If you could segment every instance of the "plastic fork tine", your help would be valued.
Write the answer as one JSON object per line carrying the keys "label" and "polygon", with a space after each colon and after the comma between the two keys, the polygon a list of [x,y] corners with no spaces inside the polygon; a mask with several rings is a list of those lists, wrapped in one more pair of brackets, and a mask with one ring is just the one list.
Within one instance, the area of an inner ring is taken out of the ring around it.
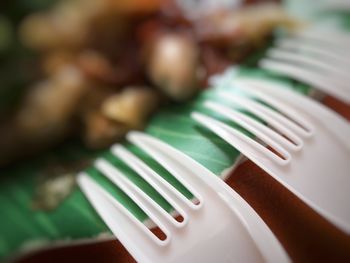
{"label": "plastic fork tine", "polygon": [[347,102],[345,103],[350,103],[350,93],[348,90],[344,90],[344,87],[340,87],[335,83],[334,83],[325,76],[319,73],[315,73],[315,72],[309,69],[305,68],[300,68],[300,66],[290,64],[290,63],[268,59],[263,59],[259,62],[259,66],[264,69],[276,72],[280,74],[284,74],[285,75],[303,82],[317,88],[322,91],[331,95],[342,101]]}
{"label": "plastic fork tine", "polygon": [[345,57],[344,54],[340,54],[333,49],[326,46],[308,42],[300,39],[289,37],[286,38],[281,38],[275,41],[275,45],[281,49],[286,50],[295,51],[299,51],[314,55],[315,56],[322,56],[326,60],[331,61],[332,63],[341,65],[344,67],[350,67],[350,60]]}
{"label": "plastic fork tine", "polygon": [[128,140],[139,147],[154,159],[167,170],[180,182],[199,200],[199,204],[191,206],[193,208],[198,209],[202,206],[203,200],[200,193],[197,192],[196,187],[196,183],[198,183],[198,180],[193,180],[193,177],[191,177],[191,171],[187,167],[183,167],[179,162],[173,162],[169,156],[162,154],[159,150],[153,148],[153,146],[149,144],[149,141],[152,141],[153,138],[141,133],[135,132],[130,132],[127,136]]}
{"label": "plastic fork tine", "polygon": [[[324,81],[334,89],[333,93],[346,93],[349,97],[350,90],[347,85],[348,79],[345,72],[339,72],[339,66],[326,64],[328,62],[317,61],[317,59],[310,58],[306,56],[306,55],[276,50],[272,50],[272,52],[268,52],[268,56],[259,63],[260,67],[268,67],[273,63],[279,63],[291,66],[286,68],[281,68],[280,71],[284,71],[289,70],[288,74],[300,74],[298,75],[291,75],[291,77],[301,78],[300,81],[307,81],[303,78],[315,78],[317,77]],[[293,71],[289,68],[295,68],[300,71],[293,70]],[[265,65],[267,60],[267,66]],[[283,74],[287,74],[285,71]],[[270,70],[270,68],[266,68]]]}
{"label": "plastic fork tine", "polygon": [[[302,129],[298,126],[297,130],[293,125],[293,129],[298,133],[302,132],[300,133],[305,137],[311,137],[314,132],[314,128],[312,124],[301,114],[293,108],[273,98],[273,97],[258,91],[253,91],[250,89],[245,88],[245,83],[243,83],[239,80],[235,80],[235,84],[247,92],[251,95],[253,95],[257,98],[271,106],[303,127]],[[223,96],[232,100],[232,93],[226,92],[220,92]],[[256,104],[254,101],[252,107],[254,108]],[[283,122],[288,126],[291,124]],[[261,106],[257,109],[261,110]],[[237,99],[233,100],[237,102]],[[272,111],[269,108],[268,111]]]}
{"label": "plastic fork tine", "polygon": [[349,34],[347,34],[342,31],[338,31],[321,29],[311,28],[307,28],[307,29],[296,31],[293,32],[293,35],[297,37],[311,40],[316,41],[322,43],[322,42],[333,46],[338,48],[342,48],[347,51],[350,44],[350,39]]}
{"label": "plastic fork tine", "polygon": [[211,172],[178,150],[163,142],[158,139],[144,133],[134,131],[129,133],[128,138],[131,141],[135,141],[140,142],[147,143],[148,146],[153,148],[155,152],[156,152],[160,155],[166,156],[169,160],[177,165],[189,168],[193,171],[189,176],[189,177],[194,178],[201,181],[204,179],[215,177]]}
{"label": "plastic fork tine", "polygon": [[[150,150],[152,148],[154,152],[150,155],[160,162],[164,167],[168,167],[173,166],[173,168],[168,168],[172,170],[176,167],[186,167],[188,170],[188,167],[194,167],[193,160],[190,164],[188,160],[186,163],[183,157],[178,157],[182,159],[180,160],[171,155],[175,154],[173,149],[171,154],[171,147],[168,146],[152,137],[142,133],[136,132],[132,132],[128,134],[128,139],[133,142],[137,142],[138,144],[142,143],[147,144]],[[272,154],[274,160],[276,158],[280,159],[276,162],[280,164],[284,164],[289,162],[291,157],[289,153],[282,148],[281,146],[277,146],[278,150],[281,150],[284,155],[285,160],[277,157],[264,147],[252,140],[253,142],[262,147],[264,152],[266,151],[267,155]],[[199,179],[198,175],[192,171],[189,171],[188,175],[186,178],[187,181],[190,178],[197,180]],[[242,136],[251,139],[244,135]],[[283,160],[280,163],[279,160]],[[278,144],[272,143],[276,145]]]}
{"label": "plastic fork tine", "polygon": [[295,35],[290,37],[300,42],[307,44],[307,45],[320,47],[323,49],[329,50],[330,51],[338,56],[343,56],[344,59],[350,55],[350,54],[347,48],[344,48],[344,45],[339,46],[339,44],[337,43],[331,43],[322,41],[318,41],[314,39],[307,38],[303,38]]}
{"label": "plastic fork tine", "polygon": [[[326,73],[332,73],[338,78],[342,78],[349,81],[349,75],[347,70],[340,66],[342,65],[332,63],[330,60],[321,56],[311,56],[306,53],[299,53],[278,48],[272,48],[267,51],[267,56],[274,59],[282,60],[288,62],[297,64],[306,67],[310,66],[325,72]],[[337,79],[332,80],[337,82]],[[341,81],[339,84],[342,85]]]}
{"label": "plastic fork tine", "polygon": [[235,111],[225,106],[223,106],[215,102],[209,101],[205,101],[204,106],[214,111],[223,115],[241,126],[253,134],[268,145],[269,145],[283,156],[289,156],[290,158],[288,151],[280,145],[282,145],[290,150],[299,151],[302,147],[302,145],[296,145],[292,143],[288,140],[268,127],[260,123],[251,117],[248,116],[237,111]]}
{"label": "plastic fork tine", "polygon": [[[187,173],[186,182],[190,179],[196,179],[192,182],[195,184],[198,178],[193,172],[188,170],[188,167],[186,167],[167,153],[165,146],[158,143],[151,137],[147,136],[147,135],[135,132],[128,133],[128,139],[138,146],[144,150],[149,154],[173,174],[178,174],[179,176],[183,176],[183,168],[187,168],[186,175]],[[290,162],[291,157],[289,153],[282,148],[281,146],[277,146],[277,149],[280,150],[282,155],[284,159],[278,157],[273,153],[260,144],[239,132],[211,118],[212,121],[219,123],[220,126],[225,126],[225,128],[229,130],[239,136],[244,141],[249,144],[252,144],[256,148],[263,153],[269,158],[277,163],[281,165],[285,165]],[[274,145],[278,145],[275,142]],[[200,114],[204,117],[204,115]],[[185,180],[185,178],[182,179]]]}
{"label": "plastic fork tine", "polygon": [[155,223],[156,223],[166,236],[166,240],[161,240],[154,236],[154,240],[163,245],[168,244],[171,237],[169,227],[174,226],[174,219],[162,208],[152,199],[139,188],[134,184],[124,177],[120,171],[108,162],[102,159],[98,159],[95,164],[95,167],[100,171],[116,185],[136,203],[149,217]]}
{"label": "plastic fork tine", "polygon": [[[350,125],[347,120],[333,111],[314,100],[290,90],[283,84],[268,80],[245,77],[240,77],[235,80],[235,86],[239,87],[247,93],[263,100],[274,107],[277,108],[285,114],[292,114],[298,108],[312,118],[323,125],[323,127],[330,131],[338,140],[350,150],[350,142],[349,138],[350,134]],[[291,118],[296,118],[303,126],[307,123],[302,123],[298,117],[294,116]],[[313,133],[314,128],[308,127]],[[280,103],[280,106],[276,105]]]}
{"label": "plastic fork tine", "polygon": [[[242,222],[245,222],[247,228],[260,250],[264,255],[266,262],[272,262],[277,260],[279,262],[288,262],[289,260],[285,252],[277,240],[252,208],[235,192],[226,184],[215,175],[198,163],[178,150],[156,138],[150,136],[146,134],[138,132],[131,132],[130,135],[133,141],[141,141],[145,142],[157,152],[161,155],[166,156],[170,162],[180,166],[186,167],[191,169],[191,173],[188,173],[186,179],[188,180],[192,178],[196,180],[198,185],[204,182],[212,187],[217,189],[220,188],[220,194],[222,198],[233,211],[235,211],[238,216],[242,218]],[[266,239],[261,238],[263,235]],[[269,240],[268,243],[264,241]]]}
{"label": "plastic fork tine", "polygon": [[185,167],[190,168],[192,172],[185,179],[193,178],[196,180],[205,181],[210,184],[220,184],[230,191],[233,190],[221,180],[217,180],[217,176],[201,165],[180,151],[167,144],[156,138],[141,132],[133,131],[128,134],[130,141],[146,142],[148,146],[153,148],[155,152],[156,152],[160,155],[167,156],[168,160],[172,162],[176,165]]}
{"label": "plastic fork tine", "polygon": [[151,233],[152,232],[122,205],[117,201],[106,191],[84,173],[82,173],[77,176],[77,182],[87,198],[106,224],[111,230],[113,233],[123,244],[132,255],[137,258],[144,258],[143,253],[146,249],[146,247],[152,248],[155,246],[164,244]]}
{"label": "plastic fork tine", "polygon": [[225,124],[210,117],[203,114],[196,112],[191,113],[191,117],[199,123],[206,127],[210,130],[229,143],[243,154],[249,158],[259,163],[261,159],[267,162],[272,162],[281,166],[285,166],[289,164],[291,160],[290,154],[283,159],[279,157],[273,153],[265,147],[241,132],[232,128]]}
{"label": "plastic fork tine", "polygon": [[186,181],[190,180],[191,183],[196,185],[201,184],[203,180],[200,176],[212,176],[212,174],[202,166],[198,164],[194,161],[179,151],[175,149],[161,141],[153,137],[143,133],[133,131],[128,134],[128,139],[134,143],[140,145],[142,144],[142,149],[148,152],[151,149],[153,149],[153,153],[149,152],[150,156],[151,156],[167,169],[167,168],[172,171],[177,170],[176,172],[180,174]]}
{"label": "plastic fork tine", "polygon": [[347,0],[327,0],[329,1],[324,1],[321,5],[321,10],[326,11],[335,10],[350,11],[350,2]]}
{"label": "plastic fork tine", "polygon": [[284,116],[277,112],[257,102],[250,99],[244,98],[240,96],[236,96],[231,93],[225,92],[219,92],[219,95],[227,100],[252,113],[274,128],[281,133],[285,135],[293,141],[297,145],[302,145],[302,140],[300,137],[308,138],[312,136],[312,129],[308,124],[306,127],[311,128],[311,129],[306,130],[302,128]]}
{"label": "plastic fork tine", "polygon": [[[184,225],[188,222],[188,217],[185,211],[186,209],[183,205],[193,206],[193,203],[186,198],[177,190],[173,186],[160,176],[153,170],[142,161],[124,147],[118,144],[112,147],[111,150],[112,153],[119,158],[138,174],[154,188],[157,192],[161,194],[164,199],[175,208],[175,210],[181,214],[183,218],[183,222],[179,222],[174,219],[174,223],[179,227]],[[182,204],[182,207],[178,204]]]}

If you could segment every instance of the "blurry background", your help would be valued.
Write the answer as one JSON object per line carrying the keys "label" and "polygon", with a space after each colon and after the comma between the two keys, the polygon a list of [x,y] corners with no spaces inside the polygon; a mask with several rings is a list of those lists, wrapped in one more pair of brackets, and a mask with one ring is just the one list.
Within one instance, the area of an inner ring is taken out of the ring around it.
{"label": "blurry background", "polygon": [[189,100],[202,88],[206,87],[208,78],[212,75],[223,71],[228,66],[242,61],[262,49],[271,39],[273,30],[278,26],[295,27],[299,23],[288,16],[275,1],[222,1],[142,0],[124,1],[102,0],[61,0],[9,1],[1,1],[0,17],[0,166],[8,165],[22,158],[39,153],[72,138],[90,149],[102,149],[119,140],[131,129],[142,129],[151,115],[160,106],[170,103],[179,103]]}

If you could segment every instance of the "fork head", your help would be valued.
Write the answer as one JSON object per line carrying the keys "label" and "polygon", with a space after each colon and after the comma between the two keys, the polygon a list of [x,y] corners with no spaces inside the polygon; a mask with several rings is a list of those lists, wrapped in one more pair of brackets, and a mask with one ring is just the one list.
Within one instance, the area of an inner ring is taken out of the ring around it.
{"label": "fork head", "polygon": [[[350,125],[334,113],[332,113],[323,106],[290,91],[279,88],[265,88],[270,84],[259,85],[257,80],[254,88],[252,84],[248,90],[245,86],[246,95],[222,92],[222,97],[232,105],[226,106],[210,101],[204,102],[205,106],[213,111],[222,115],[239,125],[256,137],[252,138],[221,121],[199,112],[192,113],[192,117],[202,125],[206,127],[237,149],[281,183],[288,189],[345,232],[350,232],[350,210],[347,204],[349,196],[347,187],[350,183],[348,172],[350,168],[348,158],[350,151],[348,139],[350,132]],[[244,115],[241,109],[258,117],[260,121],[250,115]]]}
{"label": "fork head", "polygon": [[282,37],[276,41],[275,47],[270,48],[267,53],[267,57],[263,59],[259,62],[259,66],[264,69],[290,77],[299,81],[304,82],[325,93],[333,96],[346,103],[350,103],[350,96],[349,77],[347,68],[350,64],[348,46],[350,43],[350,34],[343,32],[335,32],[328,30],[324,30],[316,29],[311,27],[297,31],[286,37]]}
{"label": "fork head", "polygon": [[[220,259],[261,261],[276,259],[285,262],[288,258],[281,246],[267,227],[254,211],[237,194],[233,194],[223,182],[209,171],[179,151],[160,141],[148,135],[132,131],[128,136],[129,140],[140,148],[160,164],[167,170],[193,194],[194,200],[188,199],[141,160],[121,145],[113,146],[111,152],[127,164],[130,168],[136,172],[170,203],[174,209],[183,220],[178,221],[135,185],[129,181],[118,169],[105,160],[100,159],[96,161],[95,167],[111,181],[129,196],[146,214],[163,235],[161,239],[153,234],[144,224],[137,219],[105,190],[84,173],[79,175],[78,182],[91,203],[102,218],[116,236],[124,245],[136,260],[143,262],[175,262],[184,261],[193,262],[198,260],[209,262]],[[267,245],[266,240],[271,240]]]}

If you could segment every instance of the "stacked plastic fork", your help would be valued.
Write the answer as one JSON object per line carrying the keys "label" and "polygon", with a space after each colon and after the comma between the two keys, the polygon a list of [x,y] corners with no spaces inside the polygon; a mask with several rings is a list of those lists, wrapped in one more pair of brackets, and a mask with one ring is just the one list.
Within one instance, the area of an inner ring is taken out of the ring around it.
{"label": "stacked plastic fork", "polygon": [[[128,136],[129,141],[170,172],[193,196],[191,200],[187,198],[170,183],[145,163],[120,145],[113,146],[111,152],[126,164],[155,189],[173,208],[173,212],[166,211],[141,189],[133,183],[115,166],[106,160],[100,159],[95,162],[95,168],[122,190],[149,218],[153,227],[157,227],[163,235],[156,235],[145,224],[139,220],[86,173],[81,173],[78,177],[79,184],[86,196],[103,220],[136,260],[142,262],[235,262],[240,261],[263,262],[289,262],[289,258],[277,239],[246,201],[216,176],[191,158],[158,139],[142,133],[131,132]],[[219,92],[220,103],[209,99],[202,104],[207,110],[192,112],[191,117],[204,127],[232,146],[264,170],[281,184],[343,232],[350,234],[350,194],[348,190],[350,183],[350,123],[336,113],[309,97],[296,93],[280,82],[263,79],[238,76],[228,70],[221,83],[229,90]],[[349,54],[350,36],[345,32],[308,27],[277,40],[264,59],[259,62],[259,67],[268,71],[309,85],[348,104],[350,100]]]}

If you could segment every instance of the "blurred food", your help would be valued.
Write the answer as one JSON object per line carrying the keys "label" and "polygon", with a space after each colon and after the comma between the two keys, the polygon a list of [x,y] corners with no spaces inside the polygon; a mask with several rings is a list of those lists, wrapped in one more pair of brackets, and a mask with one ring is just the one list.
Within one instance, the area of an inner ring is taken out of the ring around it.
{"label": "blurred food", "polygon": [[40,210],[49,211],[54,210],[63,200],[69,196],[76,186],[75,174],[88,166],[89,162],[83,160],[72,162],[56,162],[51,161],[48,165],[44,167],[43,171],[39,175],[37,179],[36,187],[34,195],[32,202],[32,208],[36,210]]}
{"label": "blurred food", "polygon": [[[274,28],[278,26],[294,26],[295,22],[286,15],[278,4],[267,1],[244,1],[248,5],[219,8],[209,8],[203,3],[194,16],[183,0],[124,0],[120,1],[108,0],[58,0],[51,8],[28,14],[18,24],[18,38],[23,46],[33,54],[24,63],[21,58],[15,60],[24,68],[14,67],[20,72],[25,72],[25,88],[14,107],[7,109],[0,126],[0,165],[9,163],[19,157],[50,147],[68,137],[75,136],[79,138],[90,148],[103,148],[123,138],[126,132],[131,129],[141,129],[146,125],[147,120],[158,107],[170,101],[183,102],[194,96],[206,83],[208,77],[221,71],[229,65],[238,62],[266,44]],[[5,17],[0,17],[0,32],[5,32],[0,38],[0,50],[5,49],[12,38],[12,29]],[[36,145],[24,151],[22,145]],[[263,2],[255,5],[250,2]]]}
{"label": "blurred food", "polygon": [[76,182],[75,178],[75,174],[71,173],[66,174],[62,174],[54,178],[51,177],[38,185],[37,190],[33,204],[33,208],[39,210],[52,210],[56,208],[60,203],[64,199],[69,196],[74,187]]}
{"label": "blurred food", "polygon": [[177,101],[183,101],[192,97],[195,92],[199,89],[199,81],[200,77],[199,73],[200,69],[199,56],[199,49],[197,43],[191,38],[179,34],[167,33],[155,38],[151,48],[150,49],[147,61],[147,70],[151,81],[167,95]]}
{"label": "blurred food", "polygon": [[127,87],[119,93],[110,96],[103,101],[101,108],[103,114],[108,118],[112,120],[123,124],[131,128],[142,128],[150,114],[157,108],[159,99],[158,96],[157,91],[148,87]]}
{"label": "blurred food", "polygon": [[140,129],[144,127],[148,118],[154,111],[158,107],[159,97],[156,91],[148,87],[127,87],[120,92],[107,97],[102,102],[100,110],[98,110],[85,114],[84,124],[85,124],[84,140],[87,146],[91,148],[101,148],[106,147],[119,140],[131,129]]}
{"label": "blurred food", "polygon": [[54,74],[47,79],[36,84],[30,90],[23,100],[22,104],[17,113],[16,118],[17,125],[19,129],[25,131],[27,137],[40,137],[39,140],[49,140],[53,137],[59,136],[67,130],[70,121],[79,104],[79,101],[85,91],[86,86],[81,72],[76,68],[67,64]]}
{"label": "blurred food", "polygon": [[128,129],[126,126],[120,123],[117,123],[103,115],[101,112],[96,111],[86,114],[84,121],[84,131],[83,138],[86,146],[94,149],[99,148],[107,147],[114,142],[119,140],[123,138],[123,136],[127,133]]}

